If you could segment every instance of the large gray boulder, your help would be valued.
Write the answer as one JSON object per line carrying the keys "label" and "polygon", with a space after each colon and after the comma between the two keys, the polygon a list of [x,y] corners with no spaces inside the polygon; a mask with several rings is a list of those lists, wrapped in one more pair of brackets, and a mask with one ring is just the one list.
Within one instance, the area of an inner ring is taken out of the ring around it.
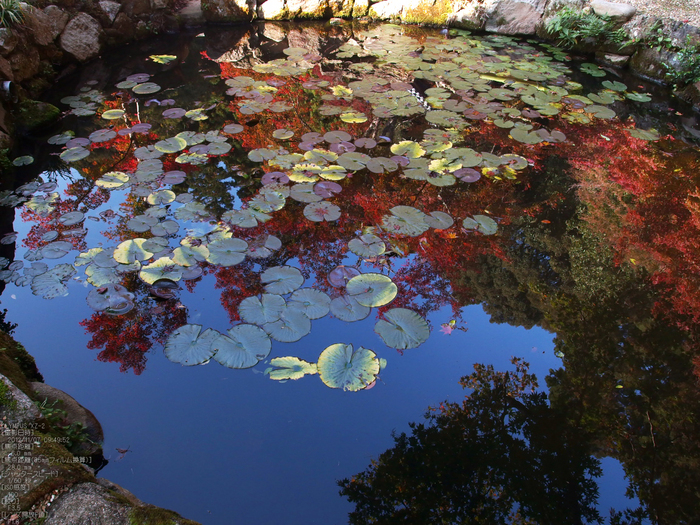
{"label": "large gray boulder", "polygon": [[536,30],[541,23],[547,1],[545,0],[497,0],[499,1],[486,2],[486,20],[484,30],[500,34],[514,35],[518,34],[527,35],[535,34]]}
{"label": "large gray boulder", "polygon": [[84,13],[79,13],[65,27],[60,37],[60,43],[61,49],[69,54],[79,61],[84,62],[99,55],[102,49],[102,44],[103,32],[100,23],[88,14]]}
{"label": "large gray boulder", "polygon": [[209,0],[202,3],[202,12],[205,20],[209,22],[233,22],[250,21],[255,18],[257,6],[255,0]]}
{"label": "large gray boulder", "polygon": [[48,17],[50,21],[52,35],[54,40],[62,33],[70,18],[69,14],[59,7],[54,5],[50,5],[44,8],[44,12]]}

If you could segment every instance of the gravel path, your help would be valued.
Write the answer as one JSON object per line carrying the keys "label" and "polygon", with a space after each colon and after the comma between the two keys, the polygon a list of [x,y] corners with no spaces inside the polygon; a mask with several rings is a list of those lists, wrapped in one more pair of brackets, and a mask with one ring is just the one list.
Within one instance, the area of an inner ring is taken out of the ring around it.
{"label": "gravel path", "polygon": [[700,0],[624,0],[625,2],[635,6],[640,13],[654,16],[662,18],[669,18],[689,23],[700,28]]}

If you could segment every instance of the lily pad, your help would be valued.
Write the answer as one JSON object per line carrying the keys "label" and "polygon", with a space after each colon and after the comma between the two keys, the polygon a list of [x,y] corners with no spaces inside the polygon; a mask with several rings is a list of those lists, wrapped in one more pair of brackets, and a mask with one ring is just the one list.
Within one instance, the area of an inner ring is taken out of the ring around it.
{"label": "lily pad", "polygon": [[64,256],[68,253],[73,250],[73,246],[70,242],[64,241],[55,241],[41,248],[41,253],[44,258],[51,259],[58,259]]}
{"label": "lily pad", "polygon": [[147,82],[136,85],[132,89],[132,91],[137,94],[151,94],[160,91],[161,87],[153,82]]}
{"label": "lily pad", "polygon": [[385,319],[381,319],[376,323],[374,331],[380,336],[387,346],[401,350],[417,347],[428,339],[430,331],[427,321],[414,311],[403,308],[393,308],[384,314]]}
{"label": "lily pad", "polygon": [[299,340],[310,332],[311,328],[311,321],[303,312],[296,308],[288,307],[283,309],[278,320],[264,324],[262,328],[268,333],[270,337],[278,341],[291,343]]}
{"label": "lily pad", "polygon": [[167,257],[162,257],[147,266],[142,267],[139,273],[139,277],[148,284],[152,284],[161,279],[168,279],[172,281],[178,281],[182,278],[183,268],[175,263],[173,260]]}
{"label": "lily pad", "polygon": [[252,324],[239,324],[228,330],[227,335],[221,335],[212,345],[217,350],[212,358],[227,368],[244,369],[252,367],[268,356],[271,350],[271,343],[270,338],[264,330]]}
{"label": "lily pad", "polygon": [[82,147],[78,146],[76,147],[70,148],[64,151],[60,154],[60,158],[66,162],[75,162],[83,159],[90,155],[90,151]]}
{"label": "lily pad", "polygon": [[390,278],[382,274],[374,273],[366,273],[354,277],[348,281],[346,287],[347,293],[355,299],[360,304],[364,306],[371,307],[383,306],[391,302],[396,296],[398,291],[397,287]]}
{"label": "lily pad", "polygon": [[219,332],[212,329],[208,329],[202,332],[202,326],[197,324],[187,324],[173,331],[168,338],[164,351],[167,358],[172,361],[187,366],[199,365],[208,361],[216,353],[216,349],[213,345],[221,335]]}
{"label": "lily pad", "polygon": [[311,320],[322,318],[329,313],[331,299],[326,293],[312,288],[301,288],[294,291],[290,296],[288,306],[297,308],[305,314]]}
{"label": "lily pad", "polygon": [[247,297],[240,302],[238,310],[240,316],[245,322],[257,325],[263,325],[266,323],[273,322],[279,319],[286,306],[286,302],[283,297],[275,294],[262,294],[260,298],[256,297]]}
{"label": "lily pad", "polygon": [[86,298],[87,305],[99,312],[104,312],[113,315],[121,315],[133,309],[134,305],[134,295],[121,285],[114,283],[110,283],[104,286],[91,289]]}
{"label": "lily pad", "polygon": [[125,111],[120,109],[111,109],[113,110],[108,110],[102,113],[101,117],[104,119],[109,120],[115,120],[120,118],[125,115]]}
{"label": "lily pad", "polygon": [[130,264],[136,261],[142,261],[150,259],[154,254],[153,252],[146,250],[143,246],[147,240],[142,238],[137,238],[121,242],[114,251],[113,256],[116,261],[122,264]]}
{"label": "lily pad", "polygon": [[155,149],[164,153],[175,153],[181,151],[187,147],[187,143],[184,139],[177,137],[173,137],[159,141],[154,145]]}
{"label": "lily pad", "polygon": [[350,251],[361,257],[368,258],[378,256],[385,252],[386,247],[384,243],[380,238],[373,234],[364,234],[359,237],[361,238],[351,239],[348,244]]}
{"label": "lily pad", "polygon": [[31,164],[34,162],[34,158],[32,156],[26,155],[25,156],[21,156],[14,159],[13,158],[12,164],[17,167]]}
{"label": "lily pad", "polygon": [[208,245],[209,253],[207,261],[213,264],[217,264],[223,266],[232,266],[241,263],[245,258],[245,252],[248,247],[248,243],[239,238],[225,238],[216,240]]}
{"label": "lily pad", "polygon": [[73,212],[69,212],[64,214],[59,217],[58,222],[65,226],[72,226],[80,223],[84,221],[85,217],[84,213],[79,211],[75,211]]}
{"label": "lily pad", "polygon": [[129,175],[123,172],[107,172],[94,183],[98,186],[107,189],[114,189],[119,188],[125,185],[129,180]]}
{"label": "lily pad", "polygon": [[337,343],[326,348],[319,357],[317,366],[320,377],[324,384],[332,388],[338,388],[351,391],[360,391],[374,382],[380,370],[380,364],[374,352],[362,347],[354,350],[352,344]]}
{"label": "lily pad", "polygon": [[70,264],[64,263],[56,266],[50,270],[42,274],[35,277],[32,281],[31,288],[34,295],[40,296],[46,299],[50,299],[62,296],[67,295],[68,291],[66,283],[76,272],[75,268]]}
{"label": "lily pad", "polygon": [[305,207],[303,212],[305,217],[310,220],[316,222],[321,222],[325,221],[327,222],[334,221],[340,218],[341,213],[340,208],[336,205],[325,201],[315,203],[310,203]]}
{"label": "lily pad", "polygon": [[297,380],[305,375],[311,375],[319,373],[315,362],[311,363],[292,356],[273,358],[269,363],[277,369],[269,371],[269,377],[274,380]]}
{"label": "lily pad", "polygon": [[265,284],[265,289],[268,293],[281,295],[290,293],[299,288],[304,282],[304,277],[299,269],[289,266],[276,266],[267,269],[260,275],[261,282]]}
{"label": "lily pad", "polygon": [[639,129],[629,129],[628,131],[630,135],[638,139],[650,141],[654,141],[660,139],[660,133],[654,129],[645,130]]}
{"label": "lily pad", "polygon": [[474,215],[473,219],[468,217],[464,219],[463,224],[464,228],[477,230],[485,235],[491,235],[496,233],[498,228],[497,223],[490,217],[482,215]]}

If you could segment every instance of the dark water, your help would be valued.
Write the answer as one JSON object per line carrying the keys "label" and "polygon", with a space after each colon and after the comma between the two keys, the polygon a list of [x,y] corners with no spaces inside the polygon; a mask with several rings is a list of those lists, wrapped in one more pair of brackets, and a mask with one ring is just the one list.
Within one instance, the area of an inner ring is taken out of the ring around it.
{"label": "dark water", "polygon": [[[204,523],[342,523],[397,519],[425,523],[478,515],[491,522],[594,522],[614,507],[630,522],[689,523],[694,520],[699,485],[697,425],[698,232],[700,217],[696,116],[668,95],[636,79],[573,61],[559,49],[505,37],[429,32],[417,28],[270,24],[167,38],[111,55],[66,79],[50,100],[67,111],[59,130],[22,141],[16,183],[0,196],[18,237],[4,237],[6,322],[18,323],[14,335],[34,354],[47,382],[68,392],[92,410],[105,427],[107,467],[100,473],[145,500]],[[435,406],[428,432],[410,426]],[[391,432],[413,435],[395,443]]]}

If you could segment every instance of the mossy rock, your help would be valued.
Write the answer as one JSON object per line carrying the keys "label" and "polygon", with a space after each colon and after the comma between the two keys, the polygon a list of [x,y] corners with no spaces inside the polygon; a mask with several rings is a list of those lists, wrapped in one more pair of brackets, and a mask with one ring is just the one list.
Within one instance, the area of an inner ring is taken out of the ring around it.
{"label": "mossy rock", "polygon": [[21,390],[30,397],[35,398],[29,382],[43,382],[43,378],[36,366],[34,358],[26,351],[22,345],[18,343],[10,336],[0,330],[0,372]]}
{"label": "mossy rock", "polygon": [[182,518],[180,515],[173,511],[161,508],[148,506],[132,508],[129,515],[129,525],[201,525],[197,522]]}
{"label": "mossy rock", "polygon": [[49,127],[56,123],[60,115],[60,110],[54,105],[44,102],[32,100],[25,100],[20,103],[17,118],[17,124],[18,131],[28,133],[39,131]]}
{"label": "mossy rock", "polygon": [[401,17],[403,22],[413,24],[417,24],[431,26],[444,26],[447,22],[448,18],[453,12],[451,1],[443,0],[437,0],[433,3],[419,3],[418,5],[405,8]]}

